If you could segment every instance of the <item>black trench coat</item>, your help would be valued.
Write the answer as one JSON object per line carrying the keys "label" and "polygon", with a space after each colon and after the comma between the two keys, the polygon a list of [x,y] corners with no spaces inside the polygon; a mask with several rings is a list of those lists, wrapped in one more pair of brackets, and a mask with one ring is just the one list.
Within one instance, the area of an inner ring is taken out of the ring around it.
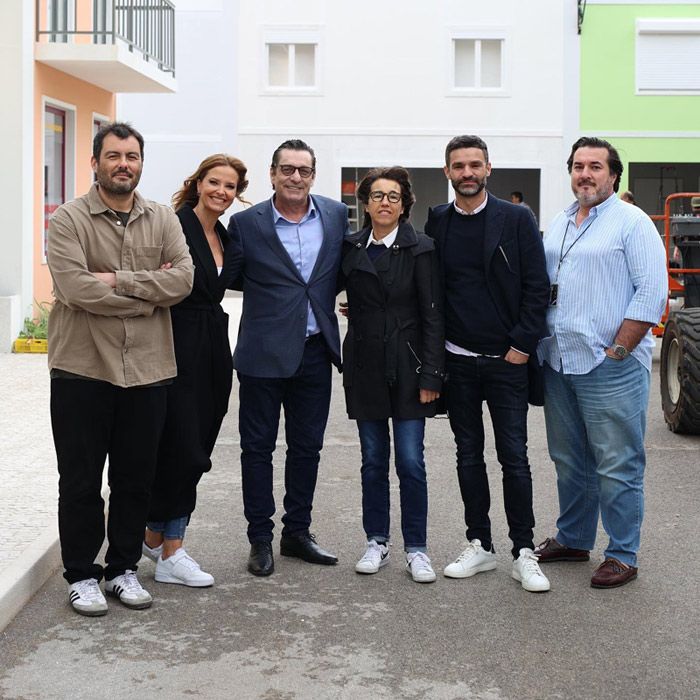
{"label": "black trench coat", "polygon": [[444,372],[444,320],[440,301],[441,287],[433,239],[415,231],[408,222],[400,224],[394,245],[372,263],[365,248],[371,231],[367,228],[346,238],[341,269],[341,281],[346,288],[348,301],[348,329],[343,345],[343,379],[349,418],[363,420],[374,420],[390,418],[413,419],[435,415],[437,402],[422,405],[419,401],[419,389],[441,391]]}
{"label": "black trench coat", "polygon": [[193,289],[189,297],[171,308],[174,343],[178,375],[168,389],[167,417],[159,451],[157,472],[153,490],[149,520],[160,521],[191,514],[195,507],[196,486],[202,475],[211,468],[211,455],[227,408],[232,385],[232,358],[228,335],[228,316],[220,305],[228,285],[232,282],[235,263],[235,248],[225,228],[219,222],[215,227],[223,246],[224,262],[222,271],[219,275],[201,224],[190,205],[186,205],[177,212],[195,265]]}

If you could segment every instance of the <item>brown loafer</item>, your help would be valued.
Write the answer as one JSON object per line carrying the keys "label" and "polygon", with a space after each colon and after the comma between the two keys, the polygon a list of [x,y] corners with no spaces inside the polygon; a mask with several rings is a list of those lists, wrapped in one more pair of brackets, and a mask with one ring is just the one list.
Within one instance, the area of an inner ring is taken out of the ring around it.
{"label": "brown loafer", "polygon": [[596,588],[612,588],[621,586],[635,579],[638,573],[638,568],[632,566],[626,565],[614,558],[608,558],[596,568],[591,579],[591,587]]}
{"label": "brown loafer", "polygon": [[560,544],[555,538],[548,538],[535,548],[534,552],[538,557],[540,563],[544,563],[560,561],[588,561],[590,557],[588,550],[570,548]]}

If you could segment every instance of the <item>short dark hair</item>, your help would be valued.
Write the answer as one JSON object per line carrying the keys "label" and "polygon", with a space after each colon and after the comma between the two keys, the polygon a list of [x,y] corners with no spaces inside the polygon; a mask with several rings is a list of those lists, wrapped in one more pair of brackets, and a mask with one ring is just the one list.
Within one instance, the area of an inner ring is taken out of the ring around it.
{"label": "short dark hair", "polygon": [[144,157],[144,140],[142,135],[127,122],[113,122],[101,126],[95,135],[93,141],[93,150],[92,154],[95,160],[99,160],[104,140],[107,135],[112,134],[123,140],[132,136],[138,140],[142,161]]}
{"label": "short dark hair", "polygon": [[524,200],[523,193],[519,191],[512,191],[510,194],[511,197],[515,197],[519,202],[523,202]]}
{"label": "short dark hair", "polygon": [[473,135],[461,135],[453,138],[448,142],[445,151],[445,163],[449,168],[450,162],[450,155],[452,151],[464,148],[478,148],[482,150],[486,162],[489,162],[488,148],[485,142],[480,137]]}
{"label": "short dark hair", "polygon": [[608,164],[610,172],[617,176],[613,186],[613,191],[618,192],[620,183],[620,179],[624,169],[620,156],[616,148],[606,140],[596,137],[587,137],[585,136],[578,139],[572,146],[571,152],[567,162],[567,167],[569,174],[572,172],[573,163],[575,152],[579,149],[585,147],[606,149],[608,153]]}
{"label": "short dark hair", "polygon": [[307,151],[312,156],[312,167],[315,171],[316,165],[316,158],[314,150],[306,143],[302,140],[298,139],[291,139],[285,141],[277,147],[272,156],[271,168],[277,167],[281,150]]}
{"label": "short dark hair", "polygon": [[[385,179],[394,181],[398,183],[401,189],[401,200],[403,207],[403,211],[399,218],[399,223],[408,220],[411,209],[416,199],[413,193],[409,173],[403,166],[391,166],[391,167],[375,168],[369,171],[362,179],[357,188],[356,194],[358,199],[366,206],[369,202],[369,196],[373,183],[379,179]],[[371,225],[371,220],[369,214],[364,212],[363,228],[367,227]]]}

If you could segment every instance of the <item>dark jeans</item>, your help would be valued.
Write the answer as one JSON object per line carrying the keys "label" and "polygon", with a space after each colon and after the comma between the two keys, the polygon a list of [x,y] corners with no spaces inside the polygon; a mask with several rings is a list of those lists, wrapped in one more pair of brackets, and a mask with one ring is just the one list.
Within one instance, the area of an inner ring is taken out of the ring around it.
{"label": "dark jeans", "polygon": [[486,550],[493,548],[489,516],[490,498],[488,479],[484,459],[484,433],[481,404],[486,400],[493,425],[497,455],[502,468],[505,511],[508,524],[513,556],[517,557],[521,548],[534,548],[533,536],[534,518],[532,503],[532,481],[527,455],[528,374],[526,364],[518,365],[507,363],[503,358],[477,357],[464,357],[448,352],[446,365],[448,376],[446,399],[450,423],[457,447],[457,472],[464,507],[467,539],[479,539]]}
{"label": "dark jeans", "polygon": [[[57,378],[51,380],[51,419],[59,473],[59,531],[65,579],[70,583],[89,578],[101,579],[103,575],[109,580],[129,569],[136,571],[139,560],[160,438],[165,419],[167,386],[123,389],[102,381]],[[105,558],[107,566],[104,570],[95,560],[104,541],[105,529],[104,501],[101,496],[102,475],[107,456],[110,493],[107,529],[108,547]]]}
{"label": "dark jeans", "polygon": [[[428,502],[426,474],[424,459],[424,436],[425,420],[421,418],[410,420],[392,419],[394,438],[395,463],[400,487],[401,515],[401,527],[405,551],[426,551],[426,527]],[[362,484],[363,525],[368,540],[373,539],[382,542],[388,541],[390,533],[390,507],[389,474],[390,442],[388,420],[357,420],[362,452],[361,478]]]}
{"label": "dark jeans", "polygon": [[247,534],[250,542],[271,541],[274,524],[272,518],[275,512],[272,455],[275,449],[281,408],[284,408],[286,444],[284,513],[282,536],[308,532],[311,521],[311,512],[323,439],[329,411],[331,388],[331,363],[325,342],[320,334],[307,340],[301,364],[296,373],[290,378],[257,378],[239,373],[239,428],[241,443],[241,455],[244,514],[248,522]]}

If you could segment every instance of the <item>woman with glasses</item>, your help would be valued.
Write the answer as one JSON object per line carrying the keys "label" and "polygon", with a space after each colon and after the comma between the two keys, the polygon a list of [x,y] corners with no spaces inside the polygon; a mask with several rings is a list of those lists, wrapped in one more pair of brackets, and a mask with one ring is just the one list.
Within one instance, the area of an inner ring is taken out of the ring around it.
{"label": "woman with glasses", "polygon": [[199,564],[182,548],[185,531],[195,507],[197,485],[203,474],[211,469],[211,456],[228,404],[232,381],[232,362],[228,336],[228,316],[219,305],[235,274],[237,258],[232,240],[219,219],[235,200],[246,201],[241,197],[247,186],[247,167],[238,159],[221,153],[206,158],[173,197],[173,206],[181,223],[195,267],[193,288],[189,297],[170,309],[178,374],[168,388],[168,402],[166,422],[160,445],[156,475],[143,547],[144,555],[156,562],[155,579],[159,582],[201,587],[213,586],[214,576],[201,570]]}
{"label": "woman with glasses", "polygon": [[360,183],[356,194],[365,207],[364,228],[346,239],[342,267],[342,279],[347,292],[348,329],[343,346],[343,377],[348,415],[357,421],[362,457],[361,469],[363,525],[367,539],[366,551],[354,568],[360,574],[374,574],[389,561],[389,500],[390,418],[394,439],[395,465],[400,484],[401,527],[406,555],[406,567],[415,581],[427,584],[436,578],[426,551],[427,487],[423,445],[425,418],[434,415],[442,384],[444,360],[444,324],[439,301],[440,287],[433,241],[422,233],[417,233],[407,220],[415,199],[407,171],[402,166],[371,170]]}

